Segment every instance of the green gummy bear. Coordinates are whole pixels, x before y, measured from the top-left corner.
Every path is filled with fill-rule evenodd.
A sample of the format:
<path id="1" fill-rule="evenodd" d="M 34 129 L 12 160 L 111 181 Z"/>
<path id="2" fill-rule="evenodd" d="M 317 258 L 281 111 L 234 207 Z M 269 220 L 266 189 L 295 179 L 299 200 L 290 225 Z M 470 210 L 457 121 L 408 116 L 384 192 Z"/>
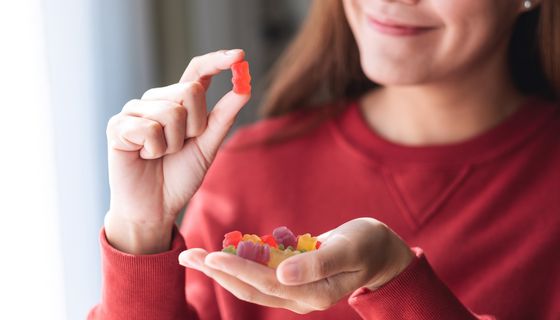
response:
<path id="1" fill-rule="evenodd" d="M 222 253 L 223 252 L 231 254 L 236 255 L 236 247 L 235 249 L 234 245 L 230 245 L 227 247 L 222 249 Z"/>

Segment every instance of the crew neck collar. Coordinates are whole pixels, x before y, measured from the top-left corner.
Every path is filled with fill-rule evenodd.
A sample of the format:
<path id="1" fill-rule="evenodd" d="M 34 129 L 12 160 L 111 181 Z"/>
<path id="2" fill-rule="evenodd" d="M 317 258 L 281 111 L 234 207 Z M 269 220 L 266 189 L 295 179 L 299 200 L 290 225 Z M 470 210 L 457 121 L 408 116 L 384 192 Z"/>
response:
<path id="1" fill-rule="evenodd" d="M 451 164 L 480 162 L 503 153 L 527 139 L 548 121 L 554 112 L 557 112 L 557 107 L 536 97 L 530 97 L 514 112 L 497 125 L 473 137 L 461 142 L 439 145 L 417 146 L 408 146 L 392 142 L 379 135 L 367 122 L 362 112 L 358 101 L 351 101 L 345 111 L 335 122 L 337 132 L 345 144 L 363 157 L 372 160 L 384 163 L 420 162 L 425 163 L 444 163 Z"/>

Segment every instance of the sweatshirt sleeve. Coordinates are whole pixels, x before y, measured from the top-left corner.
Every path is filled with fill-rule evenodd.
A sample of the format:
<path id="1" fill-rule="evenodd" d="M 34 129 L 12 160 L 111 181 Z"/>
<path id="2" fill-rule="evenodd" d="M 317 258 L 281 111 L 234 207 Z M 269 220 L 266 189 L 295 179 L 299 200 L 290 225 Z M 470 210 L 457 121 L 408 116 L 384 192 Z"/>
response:
<path id="1" fill-rule="evenodd" d="M 396 277 L 381 287 L 374 291 L 364 288 L 357 289 L 349 298 L 348 302 L 363 319 L 389 320 L 398 319 L 413 319 L 417 320 L 442 319 L 468 320 L 473 319 L 488 320 L 496 318 L 489 316 L 478 316 L 469 311 L 455 296 L 437 276 L 429 264 L 422 250 L 418 248 L 413 248 L 416 256 L 408 267 Z"/>
<path id="2" fill-rule="evenodd" d="M 171 250 L 162 253 L 151 255 L 132 255 L 121 252 L 112 247 L 107 240 L 103 228 L 100 234 L 103 282 L 101 303 L 93 308 L 88 315 L 88 320 L 155 319 L 167 320 L 178 319 L 194 320 L 198 318 L 193 308 L 187 304 L 185 294 L 185 270 L 178 262 L 178 254 L 186 249 L 185 243 L 177 228 L 174 228 Z"/>

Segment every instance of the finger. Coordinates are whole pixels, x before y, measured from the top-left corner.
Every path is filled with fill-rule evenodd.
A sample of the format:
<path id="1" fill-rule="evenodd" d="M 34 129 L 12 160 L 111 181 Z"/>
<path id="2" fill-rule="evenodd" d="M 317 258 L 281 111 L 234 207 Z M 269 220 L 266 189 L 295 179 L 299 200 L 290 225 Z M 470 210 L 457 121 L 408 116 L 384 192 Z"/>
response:
<path id="1" fill-rule="evenodd" d="M 133 100 L 124 105 L 122 113 L 125 115 L 144 118 L 158 122 L 163 129 L 165 141 L 167 146 L 164 154 L 172 154 L 181 150 L 183 146 L 185 138 L 187 111 L 182 105 L 175 102 L 161 100 L 153 101 Z"/>
<path id="2" fill-rule="evenodd" d="M 205 92 L 205 88 L 199 82 L 193 81 L 195 82 L 179 83 L 159 88 L 154 88 L 146 91 L 142 97 L 142 100 L 163 100 L 172 101 L 184 107 L 187 111 L 187 120 L 186 125 L 185 138 L 195 137 L 200 135 L 206 127 L 207 123 L 207 109 Z"/>
<path id="3" fill-rule="evenodd" d="M 334 230 L 330 230 L 326 232 L 321 234 L 322 235 L 318 235 L 316 238 L 323 243 L 324 242 L 328 239 Z"/>
<path id="4" fill-rule="evenodd" d="M 278 280 L 285 285 L 301 285 L 318 281 L 340 273 L 349 272 L 360 270 L 355 266 L 355 262 L 348 249 L 351 245 L 350 241 L 341 235 L 335 235 L 323 244 L 319 250 L 310 251 L 300 255 L 296 255 L 282 262 L 277 268 L 276 273 Z"/>
<path id="5" fill-rule="evenodd" d="M 239 280 L 257 289 L 258 291 L 268 295 L 284 298 L 289 296 L 285 291 L 285 287 L 277 281 L 274 270 L 258 263 L 232 255 L 216 252 L 208 255 L 205 259 L 205 263 L 212 268 L 222 271 Z"/>
<path id="6" fill-rule="evenodd" d="M 273 269 L 267 267 L 251 261 L 233 255 L 216 252 L 208 254 L 205 259 L 205 263 L 212 268 L 223 272 L 256 289 L 260 292 L 267 295 L 287 300 L 296 302 L 304 307 L 316 310 L 323 310 L 331 306 L 337 297 L 339 290 L 334 290 L 329 286 L 329 282 L 322 280 L 314 283 L 301 286 L 286 286 L 278 282 Z"/>
<path id="7" fill-rule="evenodd" d="M 206 130 L 196 139 L 201 151 L 206 159 L 210 160 L 214 159 L 216 153 L 233 124 L 238 113 L 249 100 L 251 95 L 241 95 L 230 91 L 220 99 L 208 116 L 208 124 Z"/>
<path id="8" fill-rule="evenodd" d="M 190 249 L 180 254 L 179 259 L 182 265 L 201 271 L 209 277 L 213 279 L 225 289 L 241 300 L 269 307 L 288 309 L 298 313 L 305 313 L 312 310 L 306 310 L 295 302 L 268 295 L 263 293 L 246 283 L 226 273 L 213 268 L 205 263 L 205 259 L 208 255 L 203 249 Z"/>
<path id="9" fill-rule="evenodd" d="M 139 151 L 140 158 L 147 159 L 156 159 L 162 157 L 165 153 L 167 146 L 165 141 L 163 129 L 158 122 L 148 119 L 125 115 L 119 115 L 112 118 L 109 122 L 107 133 L 110 147 L 117 150 L 126 151 Z"/>
<path id="10" fill-rule="evenodd" d="M 181 252 L 178 258 L 180 264 L 184 266 L 199 269 L 203 263 L 205 258 L 208 253 L 206 250 L 199 248 L 189 249 Z"/>
<path id="11" fill-rule="evenodd" d="M 221 50 L 193 58 L 190 62 L 183 74 L 179 82 L 186 82 L 199 81 L 207 90 L 210 83 L 210 80 L 212 76 L 216 75 L 222 71 L 230 69 L 231 65 L 244 59 L 245 55 L 244 51 L 240 49 L 236 49 L 232 50 Z"/>

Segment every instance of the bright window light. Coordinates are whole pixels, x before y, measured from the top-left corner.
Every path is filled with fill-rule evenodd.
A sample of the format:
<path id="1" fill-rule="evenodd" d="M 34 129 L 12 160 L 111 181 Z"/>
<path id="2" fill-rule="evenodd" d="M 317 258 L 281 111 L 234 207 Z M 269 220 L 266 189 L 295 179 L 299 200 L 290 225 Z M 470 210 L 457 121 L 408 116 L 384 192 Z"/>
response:
<path id="1" fill-rule="evenodd" d="M 1 121 L 0 126 L 0 208 L 2 219 L 0 226 L 0 245 L 2 260 L 0 264 L 0 319 L 64 319 L 64 304 L 61 249 L 60 250 L 56 196 L 55 166 L 53 128 L 49 103 L 49 91 L 42 10 L 42 2 L 38 0 L 0 1 L 0 37 L 2 41 L 0 52 Z"/>

